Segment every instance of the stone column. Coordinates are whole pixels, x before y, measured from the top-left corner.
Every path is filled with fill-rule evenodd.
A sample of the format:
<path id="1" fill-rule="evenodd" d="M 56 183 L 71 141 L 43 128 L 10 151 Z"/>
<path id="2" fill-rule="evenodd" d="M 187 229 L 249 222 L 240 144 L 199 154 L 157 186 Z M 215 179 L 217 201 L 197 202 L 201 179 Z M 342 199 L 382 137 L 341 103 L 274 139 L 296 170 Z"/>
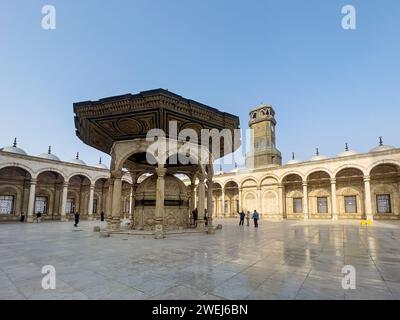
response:
<path id="1" fill-rule="evenodd" d="M 365 212 L 365 218 L 368 220 L 373 220 L 372 208 L 371 199 L 370 177 L 369 175 L 365 175 L 367 176 L 364 176 L 364 188 Z"/>
<path id="2" fill-rule="evenodd" d="M 261 187 L 257 187 L 257 210 L 260 216 L 261 219 L 262 216 L 262 191 Z"/>
<path id="3" fill-rule="evenodd" d="M 204 229 L 204 221 L 205 201 L 205 188 L 204 177 L 199 177 L 199 182 L 198 186 L 199 194 L 199 204 L 198 213 L 197 228 L 200 229 Z"/>
<path id="4" fill-rule="evenodd" d="M 239 211 L 241 212 L 243 209 L 243 205 L 242 192 L 242 188 L 239 188 Z"/>
<path id="5" fill-rule="evenodd" d="M 221 213 L 221 217 L 225 217 L 225 191 L 226 190 L 222 189 L 221 202 L 222 200 Z"/>
<path id="6" fill-rule="evenodd" d="M 111 173 L 112 177 L 113 178 L 111 178 L 113 182 L 111 204 L 111 216 L 107 221 L 108 225 L 107 227 L 111 229 L 118 229 L 120 226 L 121 208 L 122 186 L 122 171 L 115 171 Z"/>
<path id="7" fill-rule="evenodd" d="M 164 229 L 164 210 L 165 188 L 165 182 L 164 178 L 166 173 L 166 167 L 159 165 L 156 171 L 157 176 L 158 176 L 157 180 L 156 189 L 156 197 L 155 220 L 155 238 L 158 239 L 165 238 Z"/>
<path id="8" fill-rule="evenodd" d="M 37 180 L 32 178 L 30 182 L 30 187 L 28 204 L 27 221 L 28 222 L 32 222 L 34 221 L 34 217 L 33 215 L 34 211 L 35 199 L 36 188 Z"/>
<path id="9" fill-rule="evenodd" d="M 92 182 L 91 184 L 90 187 L 89 199 L 88 208 L 88 218 L 89 220 L 93 220 L 93 210 L 94 194 L 94 190 L 95 186 Z"/>
<path id="10" fill-rule="evenodd" d="M 63 184 L 62 197 L 60 208 L 60 211 L 61 221 L 68 221 L 68 219 L 66 215 L 66 207 L 68 191 L 68 182 L 66 182 Z"/>
<path id="11" fill-rule="evenodd" d="M 303 208 L 304 220 L 308 220 L 309 216 L 308 215 L 308 187 L 307 182 L 303 181 Z"/>
<path id="12" fill-rule="evenodd" d="M 332 211 L 332 219 L 333 221 L 337 221 L 338 219 L 337 200 L 336 185 L 336 180 L 337 179 L 333 178 L 331 180 L 331 197 L 332 205 L 331 203 Z"/>
<path id="13" fill-rule="evenodd" d="M 189 221 L 190 225 L 193 225 L 193 217 L 192 213 L 196 206 L 196 188 L 195 181 L 192 181 L 190 187 L 191 198 L 190 203 Z"/>
<path id="14" fill-rule="evenodd" d="M 214 209 L 213 206 L 213 183 L 212 179 L 208 179 L 210 180 L 207 180 L 207 188 L 208 186 L 207 193 L 207 202 L 208 220 L 208 226 L 210 227 L 212 226 L 213 214 Z"/>
<path id="15" fill-rule="evenodd" d="M 284 187 L 282 184 L 278 184 L 278 188 L 279 206 L 279 214 L 281 215 L 282 219 L 286 218 L 285 209 L 285 202 Z"/>
<path id="16" fill-rule="evenodd" d="M 130 206 L 129 210 L 130 216 L 130 222 L 131 226 L 134 226 L 134 220 L 135 208 L 136 194 L 136 190 L 138 186 L 138 184 L 136 183 L 134 183 L 131 188 L 130 197 Z"/>

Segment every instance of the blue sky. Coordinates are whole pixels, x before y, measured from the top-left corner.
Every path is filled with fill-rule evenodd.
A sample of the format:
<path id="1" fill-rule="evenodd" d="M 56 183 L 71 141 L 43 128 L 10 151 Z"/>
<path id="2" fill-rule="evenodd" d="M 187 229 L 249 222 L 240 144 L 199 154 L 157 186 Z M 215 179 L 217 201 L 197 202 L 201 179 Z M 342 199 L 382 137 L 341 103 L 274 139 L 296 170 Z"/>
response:
<path id="1" fill-rule="evenodd" d="M 33 155 L 46 152 L 48 145 L 52 145 L 54 153 L 64 160 L 70 160 L 78 150 L 88 164 L 97 163 L 100 152 L 82 143 L 75 135 L 72 102 L 87 100 L 157 88 L 166 88 L 173 92 L 240 116 L 242 129 L 247 127 L 249 109 L 262 102 L 273 104 L 277 114 L 277 144 L 287 162 L 293 150 L 299 158 L 305 160 L 312 156 L 317 145 L 324 155 L 333 156 L 343 150 L 345 141 L 358 152 L 365 152 L 377 144 L 378 137 L 383 136 L 386 144 L 398 145 L 400 105 L 400 2 L 395 0 L 374 1 L 370 0 L 324 1 L 317 0 L 235 1 L 142 0 L 138 1 L 52 0 L 42 1 L 0 0 L 0 105 L 1 111 L 0 146 L 10 145 L 14 137 L 18 137 L 20 146 Z M 57 11 L 57 30 L 46 31 L 41 28 L 41 8 L 47 4 L 53 4 Z M 341 26 L 341 8 L 348 3 L 356 7 L 357 13 L 357 30 L 344 30 Z"/>

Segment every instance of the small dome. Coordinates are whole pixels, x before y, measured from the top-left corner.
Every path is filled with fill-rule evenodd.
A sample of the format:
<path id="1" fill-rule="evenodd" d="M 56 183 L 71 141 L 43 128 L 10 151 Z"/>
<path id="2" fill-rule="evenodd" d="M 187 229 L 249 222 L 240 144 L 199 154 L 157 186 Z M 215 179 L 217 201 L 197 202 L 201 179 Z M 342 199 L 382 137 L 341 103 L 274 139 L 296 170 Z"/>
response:
<path id="1" fill-rule="evenodd" d="M 86 166 L 86 163 L 83 161 L 79 159 L 79 152 L 78 152 L 75 159 L 70 160 L 69 162 L 75 164 L 79 165 L 83 165 Z"/>
<path id="2" fill-rule="evenodd" d="M 356 151 L 352 150 L 349 149 L 348 143 L 346 143 L 345 146 L 345 151 L 341 152 L 337 155 L 337 157 L 341 157 L 352 156 L 358 154 Z"/>
<path id="3" fill-rule="evenodd" d="M 104 164 L 102 162 L 102 158 L 100 157 L 99 163 L 94 166 L 94 167 L 102 169 L 108 169 L 108 167 Z"/>
<path id="4" fill-rule="evenodd" d="M 292 152 L 292 159 L 286 163 L 289 165 L 293 164 L 297 164 L 301 162 L 300 161 L 296 159 L 295 158 L 295 154 L 296 153 Z"/>
<path id="5" fill-rule="evenodd" d="M 319 148 L 317 148 L 316 151 L 316 155 L 311 158 L 310 160 L 312 161 L 316 161 L 323 160 L 327 159 L 327 157 L 323 155 L 320 155 L 319 150 Z"/>
<path id="6" fill-rule="evenodd" d="M 378 152 L 390 150 L 395 149 L 395 147 L 387 145 L 384 145 L 383 141 L 383 137 L 379 137 L 379 146 L 374 148 L 369 151 L 372 152 Z"/>
<path id="7" fill-rule="evenodd" d="M 22 149 L 17 147 L 17 140 L 15 137 L 13 145 L 11 146 L 4 147 L 1 151 L 12 153 L 23 155 L 27 155 L 27 153 Z"/>
<path id="8" fill-rule="evenodd" d="M 372 152 L 377 152 L 391 150 L 396 148 L 393 146 L 385 145 L 381 145 L 379 146 L 374 148 L 369 151 Z"/>
<path id="9" fill-rule="evenodd" d="M 50 145 L 47 153 L 40 154 L 38 157 L 50 160 L 59 161 L 61 160 L 55 155 L 51 153 L 51 147 Z"/>
<path id="10" fill-rule="evenodd" d="M 355 151 L 351 150 L 348 150 L 341 152 L 336 156 L 339 157 L 343 157 L 355 155 L 359 154 Z"/>

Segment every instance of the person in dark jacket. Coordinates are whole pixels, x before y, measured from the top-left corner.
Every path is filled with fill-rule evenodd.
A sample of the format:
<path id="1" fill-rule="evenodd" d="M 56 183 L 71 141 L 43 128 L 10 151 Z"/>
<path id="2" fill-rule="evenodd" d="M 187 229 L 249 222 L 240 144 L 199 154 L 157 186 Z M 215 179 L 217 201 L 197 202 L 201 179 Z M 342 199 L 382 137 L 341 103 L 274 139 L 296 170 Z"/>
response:
<path id="1" fill-rule="evenodd" d="M 204 218 L 205 222 L 205 226 L 208 226 L 208 213 L 207 209 L 205 209 Z"/>
<path id="2" fill-rule="evenodd" d="M 193 216 L 193 220 L 194 226 L 197 226 L 198 214 L 198 212 L 197 207 L 194 211 Z"/>
<path id="3" fill-rule="evenodd" d="M 105 215 L 103 211 L 100 213 L 101 221 L 104 221 L 104 217 Z"/>
<path id="4" fill-rule="evenodd" d="M 259 214 L 255 209 L 253 215 L 254 224 L 255 228 L 259 228 L 258 227 Z"/>
<path id="5" fill-rule="evenodd" d="M 242 211 L 238 214 L 240 215 L 240 219 L 239 226 L 243 226 L 244 224 L 245 215 L 244 211 Z"/>
<path id="6" fill-rule="evenodd" d="M 74 216 L 75 218 L 75 222 L 74 227 L 77 227 L 79 223 L 80 219 L 80 215 L 79 212 L 76 212 Z"/>
<path id="7" fill-rule="evenodd" d="M 21 212 L 20 222 L 24 222 L 25 220 L 25 213 L 23 212 Z"/>

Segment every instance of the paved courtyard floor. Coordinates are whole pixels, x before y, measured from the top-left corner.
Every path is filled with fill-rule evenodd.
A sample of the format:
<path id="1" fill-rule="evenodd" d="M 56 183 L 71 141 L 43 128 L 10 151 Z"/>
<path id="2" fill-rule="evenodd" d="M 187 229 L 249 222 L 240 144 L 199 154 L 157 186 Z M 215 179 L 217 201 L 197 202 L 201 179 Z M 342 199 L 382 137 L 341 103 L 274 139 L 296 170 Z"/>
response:
<path id="1" fill-rule="evenodd" d="M 375 222 L 373 227 L 360 226 L 357 222 L 332 222 L 315 221 L 305 222 L 287 221 L 274 223 L 262 221 L 258 230 L 253 227 L 239 227 L 236 220 L 225 219 L 214 223 L 223 223 L 223 229 L 214 235 L 199 234 L 183 235 L 172 235 L 162 241 L 138 236 L 114 235 L 110 238 L 99 238 L 99 234 L 91 230 L 101 222 L 83 221 L 77 229 L 70 223 L 53 222 L 38 224 L 0 224 L 0 299 L 263 299 L 400 299 L 400 222 Z M 56 290 L 43 290 L 41 285 L 42 277 L 41 269 L 46 265 L 53 265 L 56 270 Z M 342 269 L 345 264 L 356 267 L 356 290 L 342 290 Z"/>

